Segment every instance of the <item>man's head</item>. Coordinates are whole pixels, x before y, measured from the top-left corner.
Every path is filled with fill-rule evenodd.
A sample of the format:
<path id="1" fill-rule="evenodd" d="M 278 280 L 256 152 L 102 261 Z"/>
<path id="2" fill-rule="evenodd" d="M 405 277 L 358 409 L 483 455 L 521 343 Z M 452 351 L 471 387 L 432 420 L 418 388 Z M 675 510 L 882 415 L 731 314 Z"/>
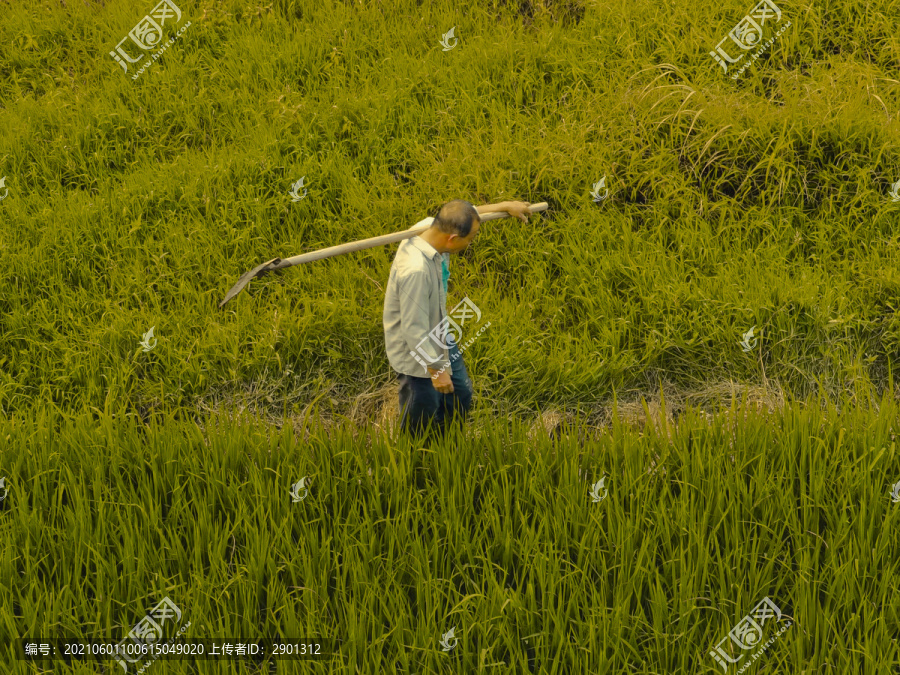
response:
<path id="1" fill-rule="evenodd" d="M 432 228 L 436 230 L 436 239 L 447 253 L 458 253 L 466 249 L 476 236 L 480 228 L 480 216 L 476 208 L 468 201 L 457 199 L 444 204 L 432 224 Z"/>

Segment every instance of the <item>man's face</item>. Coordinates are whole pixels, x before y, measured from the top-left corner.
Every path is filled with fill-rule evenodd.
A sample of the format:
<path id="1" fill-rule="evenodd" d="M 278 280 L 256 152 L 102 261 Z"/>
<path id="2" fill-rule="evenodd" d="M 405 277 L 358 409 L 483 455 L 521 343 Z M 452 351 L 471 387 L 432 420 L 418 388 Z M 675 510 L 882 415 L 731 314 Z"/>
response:
<path id="1" fill-rule="evenodd" d="M 452 253 L 458 253 L 466 249 L 469 245 L 476 237 L 480 228 L 480 223 L 476 220 L 475 220 L 468 236 L 464 238 L 457 236 L 453 236 L 453 239 L 448 242 L 448 246 L 451 250 Z"/>

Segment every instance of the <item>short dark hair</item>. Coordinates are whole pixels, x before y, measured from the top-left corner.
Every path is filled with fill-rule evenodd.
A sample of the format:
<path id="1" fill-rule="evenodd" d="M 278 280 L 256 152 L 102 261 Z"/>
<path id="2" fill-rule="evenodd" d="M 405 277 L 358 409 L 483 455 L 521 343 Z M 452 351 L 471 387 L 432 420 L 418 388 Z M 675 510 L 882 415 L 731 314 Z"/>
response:
<path id="1" fill-rule="evenodd" d="M 480 216 L 476 208 L 468 201 L 457 199 L 443 205 L 432 223 L 442 232 L 449 234 L 455 234 L 463 238 L 468 237 L 475 221 L 480 222 Z"/>

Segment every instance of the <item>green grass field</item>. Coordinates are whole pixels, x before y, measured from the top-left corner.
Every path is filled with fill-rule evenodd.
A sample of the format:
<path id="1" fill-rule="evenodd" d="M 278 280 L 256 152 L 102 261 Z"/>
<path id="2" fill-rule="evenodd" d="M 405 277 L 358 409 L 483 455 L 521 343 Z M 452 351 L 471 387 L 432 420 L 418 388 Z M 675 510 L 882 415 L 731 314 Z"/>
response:
<path id="1" fill-rule="evenodd" d="M 14 660 L 18 637 L 121 639 L 165 596 L 181 608 L 189 639 L 248 637 L 332 638 L 340 644 L 329 661 L 278 661 L 276 673 L 726 673 L 710 654 L 720 642 L 739 672 L 779 630 L 789 625 L 742 673 L 900 673 L 898 567 L 897 369 L 900 365 L 900 199 L 890 196 L 900 176 L 900 46 L 893 3 L 776 4 L 782 16 L 762 25 L 765 41 L 787 28 L 734 80 L 750 53 L 725 73 L 710 54 L 756 3 L 490 1 L 473 3 L 183 1 L 161 26 L 166 52 L 122 67 L 110 53 L 159 4 L 34 0 L 0 5 L 0 491 L 0 673 L 124 673 L 112 660 L 79 666 Z M 518 200 L 551 205 L 543 215 L 486 222 L 472 247 L 452 259 L 448 307 L 468 297 L 491 324 L 465 353 L 476 404 L 466 428 L 426 448 L 395 434 L 396 386 L 384 349 L 381 307 L 396 244 L 302 265 L 258 279 L 223 309 L 216 307 L 240 274 L 267 260 L 406 229 L 456 197 L 480 204 Z M 766 596 L 781 610 L 750 649 L 727 636 Z M 238 660 L 153 663 L 146 673 L 269 673 Z M 289 489 L 308 476 L 308 496 L 294 503 Z M 294 202 L 288 191 L 303 176 L 308 194 Z M 457 644 L 442 652 L 441 637 L 453 627 Z M 147 352 L 139 343 L 152 326 L 157 343 Z M 143 52 L 129 37 L 122 46 L 131 59 Z M 739 342 L 754 327 L 749 352 Z"/>

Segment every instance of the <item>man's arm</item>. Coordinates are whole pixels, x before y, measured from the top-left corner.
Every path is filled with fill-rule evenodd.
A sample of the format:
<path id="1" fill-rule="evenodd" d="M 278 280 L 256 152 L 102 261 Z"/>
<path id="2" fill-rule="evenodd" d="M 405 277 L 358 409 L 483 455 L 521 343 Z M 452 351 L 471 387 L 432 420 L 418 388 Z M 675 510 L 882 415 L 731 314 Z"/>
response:
<path id="1" fill-rule="evenodd" d="M 492 212 L 498 212 L 507 211 L 509 204 L 508 200 L 500 203 L 495 204 L 491 204 L 476 206 L 476 210 L 477 210 L 479 214 L 484 214 Z"/>
<path id="2" fill-rule="evenodd" d="M 434 368 L 449 367 L 450 362 L 445 359 L 441 350 L 437 349 L 437 345 L 430 339 L 423 341 L 436 326 L 430 325 L 428 307 L 429 303 L 428 292 L 428 273 L 423 271 L 422 273 L 414 272 L 398 275 L 397 282 L 401 297 L 400 302 L 401 330 L 405 341 L 410 351 L 421 350 L 428 356 L 424 359 Z"/>

